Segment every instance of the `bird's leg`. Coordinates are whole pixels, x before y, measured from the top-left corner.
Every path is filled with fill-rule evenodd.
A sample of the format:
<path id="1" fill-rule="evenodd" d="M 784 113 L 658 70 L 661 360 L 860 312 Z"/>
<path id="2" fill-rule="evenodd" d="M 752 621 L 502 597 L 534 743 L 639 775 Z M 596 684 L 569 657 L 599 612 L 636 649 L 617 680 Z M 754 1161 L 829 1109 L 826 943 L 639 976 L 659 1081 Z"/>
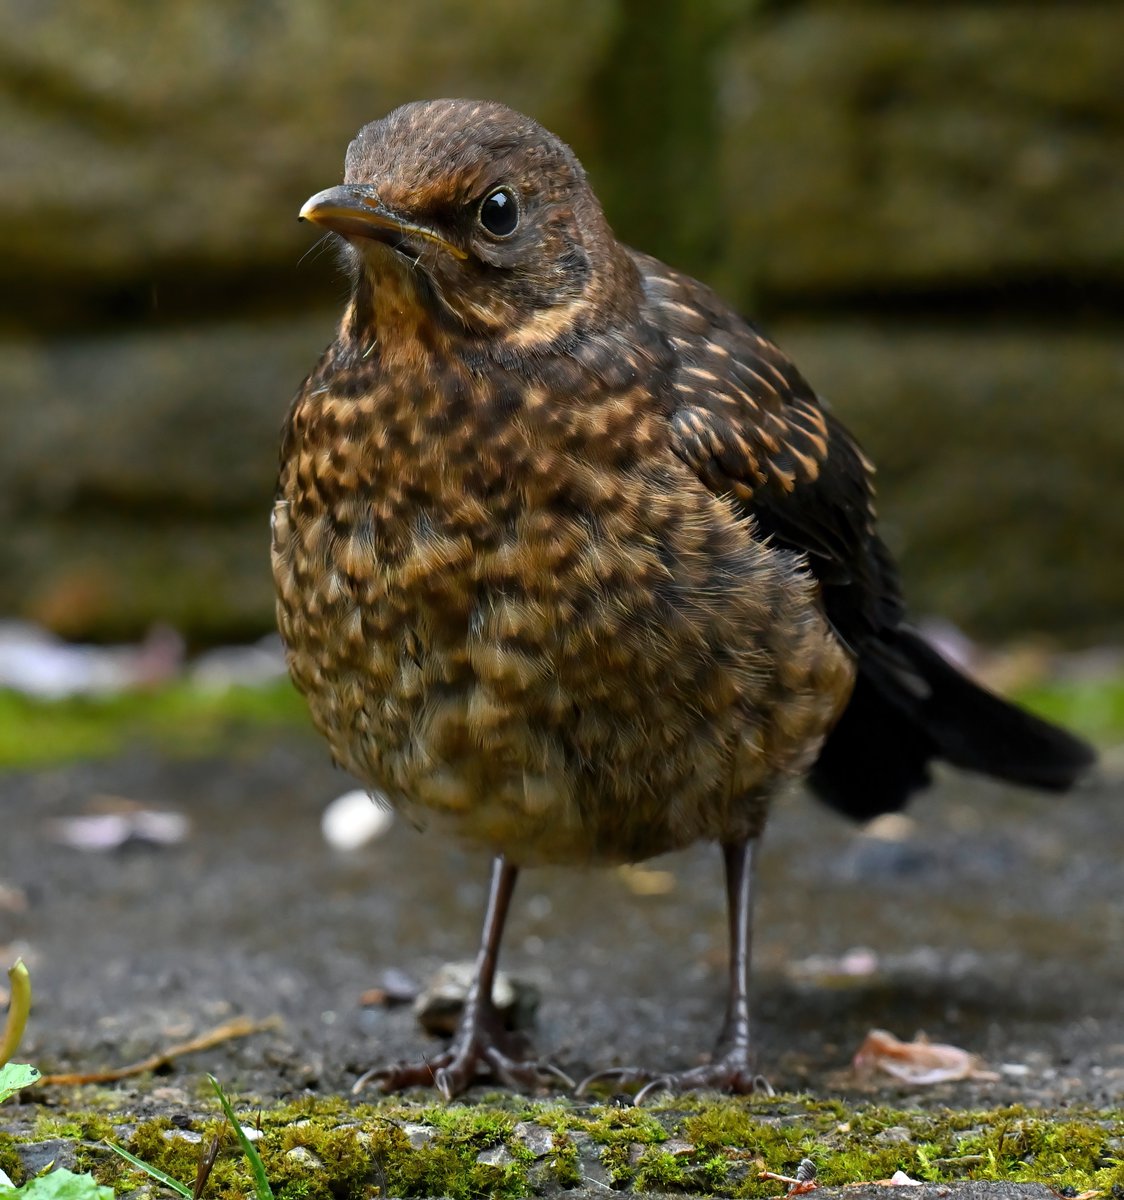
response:
<path id="1" fill-rule="evenodd" d="M 637 1104 L 658 1091 L 682 1092 L 703 1089 L 749 1094 L 762 1084 L 753 1071 L 748 990 L 750 969 L 755 839 L 723 844 L 727 898 L 729 951 L 728 984 L 726 1012 L 713 1059 L 708 1065 L 682 1071 L 661 1073 L 630 1068 L 611 1069 L 591 1076 L 582 1082 L 578 1091 L 599 1080 L 627 1083 L 645 1082 L 635 1098 Z"/>
<path id="2" fill-rule="evenodd" d="M 434 1082 L 447 1099 L 468 1087 L 482 1058 L 487 1059 L 488 1051 L 498 1052 L 500 1045 L 510 1054 L 514 1050 L 493 999 L 493 988 L 502 936 L 511 899 L 518 876 L 518 868 L 508 864 L 501 854 L 493 862 L 492 874 L 480 945 L 471 982 L 456 1033 L 447 1052 L 449 1061 L 435 1073 Z"/>
<path id="3" fill-rule="evenodd" d="M 726 1012 L 717 1045 L 717 1056 L 722 1057 L 733 1051 L 748 1059 L 750 1036 L 750 1021 L 748 989 L 752 941 L 752 922 L 755 840 L 723 845 L 727 899 L 729 959 L 728 964 L 728 986 Z"/>
<path id="4" fill-rule="evenodd" d="M 368 1072 L 355 1084 L 355 1091 L 374 1079 L 386 1092 L 413 1086 L 435 1085 L 447 1100 L 469 1088 L 477 1074 L 489 1074 L 501 1083 L 520 1088 L 532 1088 L 555 1082 L 572 1088 L 572 1080 L 551 1064 L 520 1060 L 521 1039 L 507 1032 L 493 1000 L 493 988 L 501 940 L 509 905 L 519 871 L 500 855 L 495 856 L 489 895 L 475 968 L 456 1033 L 446 1051 L 419 1063 L 400 1063 Z"/>

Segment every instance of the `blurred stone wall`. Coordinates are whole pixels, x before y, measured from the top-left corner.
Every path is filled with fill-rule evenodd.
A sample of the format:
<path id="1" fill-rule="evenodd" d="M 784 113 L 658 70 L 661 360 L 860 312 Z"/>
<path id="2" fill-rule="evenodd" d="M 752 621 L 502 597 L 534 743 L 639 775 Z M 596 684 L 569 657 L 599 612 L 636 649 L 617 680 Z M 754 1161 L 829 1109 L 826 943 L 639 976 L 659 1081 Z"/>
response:
<path id="1" fill-rule="evenodd" d="M 1075 644 L 1124 635 L 1124 10 L 1117 0 L 933 3 L 604 0 L 354 2 L 185 0 L 6 0 L 0 25 L 0 613 L 33 617 L 73 636 L 130 637 L 156 619 L 170 621 L 199 641 L 251 635 L 272 625 L 267 526 L 279 425 L 293 390 L 329 338 L 344 290 L 331 258 L 293 218 L 304 198 L 339 178 L 344 147 L 359 125 L 407 99 L 444 94 L 488 95 L 529 111 L 576 146 L 620 234 L 707 279 L 768 326 L 880 462 L 880 508 L 918 613 L 940 612 L 988 638 L 1040 630 Z"/>

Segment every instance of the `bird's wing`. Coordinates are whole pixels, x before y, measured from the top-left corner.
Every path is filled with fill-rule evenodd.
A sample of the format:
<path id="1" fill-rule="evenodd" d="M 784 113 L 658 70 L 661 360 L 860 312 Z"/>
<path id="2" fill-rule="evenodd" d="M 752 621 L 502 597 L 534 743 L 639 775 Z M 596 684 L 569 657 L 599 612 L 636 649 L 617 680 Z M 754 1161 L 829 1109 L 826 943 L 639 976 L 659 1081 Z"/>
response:
<path id="1" fill-rule="evenodd" d="M 852 646 L 902 618 L 903 610 L 895 567 L 875 528 L 871 463 L 782 352 L 706 288 L 652 260 L 638 257 L 646 288 L 650 317 L 666 337 L 675 357 L 670 422 L 673 449 L 714 493 L 733 495 L 776 544 L 806 555 L 809 569 L 821 585 L 826 613 L 840 636 Z"/>

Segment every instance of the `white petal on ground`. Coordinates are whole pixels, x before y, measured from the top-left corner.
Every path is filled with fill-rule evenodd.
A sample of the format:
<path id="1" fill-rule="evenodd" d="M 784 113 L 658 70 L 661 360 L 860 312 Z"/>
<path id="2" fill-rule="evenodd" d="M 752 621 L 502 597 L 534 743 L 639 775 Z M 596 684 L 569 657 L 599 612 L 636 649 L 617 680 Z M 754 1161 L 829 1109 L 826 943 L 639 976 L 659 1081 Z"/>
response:
<path id="1" fill-rule="evenodd" d="M 215 648 L 200 654 L 188 668 L 187 675 L 192 683 L 209 690 L 222 691 L 235 687 L 247 687 L 264 685 L 286 677 L 287 669 L 281 638 L 273 633 L 249 646 L 228 646 Z"/>
<path id="2" fill-rule="evenodd" d="M 76 695 L 109 695 L 138 687 L 151 686 L 174 677 L 183 665 L 184 640 L 175 631 L 163 626 L 154 627 L 140 644 L 111 647 L 71 644 L 32 624 L 18 621 L 2 621 L 0 625 L 0 686 L 43 700 L 56 700 Z"/>
<path id="3" fill-rule="evenodd" d="M 166 810 L 147 809 L 139 806 L 115 811 L 93 813 L 61 818 L 50 823 L 54 841 L 82 851 L 107 851 L 116 849 L 132 841 L 165 846 L 176 845 L 186 840 L 191 830 L 190 820 L 182 813 Z"/>

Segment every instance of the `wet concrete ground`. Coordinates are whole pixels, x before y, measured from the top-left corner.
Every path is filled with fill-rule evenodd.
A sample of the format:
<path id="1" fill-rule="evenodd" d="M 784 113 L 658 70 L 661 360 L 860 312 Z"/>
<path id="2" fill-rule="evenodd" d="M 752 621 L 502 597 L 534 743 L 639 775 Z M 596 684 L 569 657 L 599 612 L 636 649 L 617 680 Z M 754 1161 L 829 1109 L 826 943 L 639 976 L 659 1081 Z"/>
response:
<path id="1" fill-rule="evenodd" d="M 0 910 L 0 955 L 24 954 L 32 968 L 37 1002 L 22 1056 L 50 1071 L 118 1066 L 238 1015 L 281 1014 L 282 1027 L 183 1059 L 171 1071 L 181 1081 L 212 1071 L 233 1089 L 280 1096 L 304 1089 L 343 1090 L 370 1064 L 436 1049 L 406 1009 L 362 1008 L 358 999 L 390 967 L 422 980 L 443 961 L 472 957 L 488 878 L 486 859 L 399 823 L 383 839 L 347 855 L 330 850 L 319 833 L 320 810 L 351 783 L 331 768 L 318 741 L 293 736 L 222 760 L 166 761 L 140 750 L 115 760 L 0 779 L 0 882 L 26 893 L 26 910 Z M 1124 1096 L 1124 784 L 1103 782 L 1066 799 L 1028 794 L 950 775 L 913 805 L 904 841 L 867 838 L 802 795 L 778 805 L 767 836 L 757 911 L 755 1006 L 760 1068 L 777 1088 L 854 1095 L 846 1064 L 870 1027 L 884 1027 L 907 1039 L 919 1030 L 980 1054 L 1000 1078 L 911 1090 L 887 1080 L 872 1093 L 899 1104 L 1120 1103 Z M 572 1073 L 623 1062 L 672 1067 L 696 1063 L 712 1044 L 723 1004 L 725 935 L 719 855 L 711 846 L 647 864 L 662 874 L 637 880 L 613 871 L 525 873 L 520 882 L 501 965 L 542 989 L 535 1043 Z M 100 793 L 189 813 L 194 830 L 183 845 L 94 854 L 60 846 L 51 838 L 51 819 L 80 812 Z M 866 946 L 877 956 L 874 973 L 842 982 L 815 960 Z"/>

